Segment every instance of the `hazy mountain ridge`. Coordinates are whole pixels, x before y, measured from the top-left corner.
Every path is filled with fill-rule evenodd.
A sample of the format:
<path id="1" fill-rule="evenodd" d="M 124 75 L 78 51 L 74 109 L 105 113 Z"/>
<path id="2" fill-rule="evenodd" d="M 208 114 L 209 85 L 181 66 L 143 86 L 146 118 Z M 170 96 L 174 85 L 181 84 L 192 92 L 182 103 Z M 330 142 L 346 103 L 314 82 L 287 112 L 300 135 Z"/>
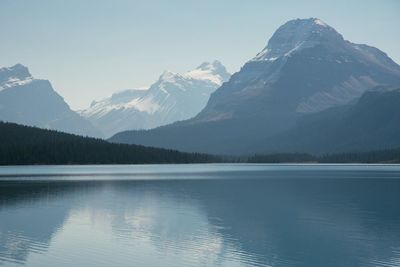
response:
<path id="1" fill-rule="evenodd" d="M 400 88 L 381 87 L 377 87 L 367 91 L 354 103 L 329 109 L 322 112 L 309 115 L 302 117 L 298 122 L 295 127 L 287 131 L 265 139 L 251 146 L 248 151 L 295 152 L 299 151 L 308 153 L 319 154 L 328 152 L 332 153 L 349 152 L 349 151 L 358 152 L 363 151 L 391 149 L 400 145 Z"/>
<path id="2" fill-rule="evenodd" d="M 132 129 L 148 129 L 193 117 L 205 106 L 211 93 L 229 79 L 230 75 L 219 61 L 205 62 L 195 69 L 182 74 L 165 71 L 153 85 L 148 90 L 128 90 L 114 94 L 109 98 L 93 103 L 88 109 L 81 111 L 81 115 L 87 118 L 96 126 L 104 132 L 107 137 L 117 132 Z"/>
<path id="3" fill-rule="evenodd" d="M 240 154 L 245 152 L 251 153 L 258 143 L 262 146 L 265 140 L 296 127 L 299 119 L 308 114 L 315 114 L 336 107 L 344 106 L 355 101 L 368 90 L 380 85 L 400 85 L 400 67 L 383 52 L 378 49 L 365 45 L 354 44 L 346 40 L 334 29 L 317 18 L 292 20 L 286 23 L 277 30 L 262 51 L 243 66 L 239 72 L 232 75 L 231 79 L 212 94 L 207 105 L 195 118 L 149 131 L 140 131 L 122 132 L 109 139 L 115 142 L 133 143 L 180 149 L 184 151 L 198 151 L 210 153 Z"/>
<path id="4" fill-rule="evenodd" d="M 64 100 L 52 87 L 48 80 L 35 79 L 29 72 L 28 68 L 18 63 L 16 66 L 0 68 L 0 120 L 5 121 L 51 129 L 82 135 L 94 136 L 99 137 L 103 135 L 88 121 L 70 109 L 68 105 Z"/>

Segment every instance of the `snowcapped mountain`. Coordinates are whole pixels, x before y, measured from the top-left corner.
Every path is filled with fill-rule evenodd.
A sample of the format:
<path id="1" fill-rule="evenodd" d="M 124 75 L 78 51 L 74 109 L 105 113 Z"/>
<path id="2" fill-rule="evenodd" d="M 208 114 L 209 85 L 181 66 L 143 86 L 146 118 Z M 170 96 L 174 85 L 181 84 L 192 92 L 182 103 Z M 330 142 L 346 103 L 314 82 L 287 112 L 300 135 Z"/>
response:
<path id="1" fill-rule="evenodd" d="M 17 86 L 19 86 L 27 84 L 33 81 L 33 78 L 29 72 L 27 68 L 20 64 L 17 64 L 13 66 L 8 68 L 7 67 L 1 68 L 0 69 L 0 91 L 4 90 L 5 89 Z"/>
<path id="2" fill-rule="evenodd" d="M 16 66 L 0 68 L 0 120 L 55 130 L 82 135 L 101 137 L 101 133 L 92 126 L 91 123 L 70 109 L 68 105 L 58 93 L 54 91 L 49 81 L 37 79 L 33 78 L 29 72 L 28 68 L 20 64 L 14 65 Z"/>
<path id="3" fill-rule="evenodd" d="M 205 108 L 192 119 L 148 131 L 133 131 L 120 133 L 109 139 L 116 142 L 133 143 L 175 149 L 212 153 L 251 153 L 257 151 L 248 149 L 260 147 L 270 137 L 292 129 L 301 117 L 316 114 L 335 107 L 340 107 L 357 101 L 366 91 L 379 85 L 400 86 L 400 67 L 383 52 L 371 46 L 351 43 L 333 28 L 318 18 L 292 20 L 279 27 L 268 42 L 265 48 L 247 63 L 225 83 L 212 94 Z"/>
<path id="4" fill-rule="evenodd" d="M 157 81 L 146 90 L 128 90 L 114 94 L 110 97 L 97 102 L 93 102 L 89 108 L 80 112 L 80 114 L 88 119 L 107 136 L 110 136 L 121 131 L 133 129 L 148 129 L 193 117 L 205 106 L 209 98 L 210 94 L 228 80 L 230 76 L 223 65 L 218 61 L 210 62 L 205 62 L 193 70 L 182 74 L 166 71 L 161 75 Z"/>
<path id="5" fill-rule="evenodd" d="M 343 37 L 332 28 L 322 21 L 318 19 L 313 18 L 307 20 L 301 19 L 293 20 L 286 23 L 277 30 L 269 41 L 266 47 L 251 60 L 256 61 L 274 61 L 281 58 L 288 57 L 292 54 L 306 48 L 311 48 L 323 42 L 323 39 L 330 40 L 338 39 L 342 41 Z"/>
<path id="6" fill-rule="evenodd" d="M 231 80 L 223 86 L 214 94 L 206 108 L 199 114 L 198 119 L 209 121 L 243 116 L 263 112 L 267 114 L 276 114 L 309 113 L 318 112 L 335 106 L 347 104 L 361 96 L 366 90 L 381 84 L 395 84 L 399 81 L 400 73 L 400 67 L 379 49 L 365 45 L 355 44 L 345 40 L 336 30 L 320 20 L 315 18 L 292 20 L 279 27 L 268 42 L 267 46 L 251 60 L 245 64 L 239 72 L 233 75 Z"/>

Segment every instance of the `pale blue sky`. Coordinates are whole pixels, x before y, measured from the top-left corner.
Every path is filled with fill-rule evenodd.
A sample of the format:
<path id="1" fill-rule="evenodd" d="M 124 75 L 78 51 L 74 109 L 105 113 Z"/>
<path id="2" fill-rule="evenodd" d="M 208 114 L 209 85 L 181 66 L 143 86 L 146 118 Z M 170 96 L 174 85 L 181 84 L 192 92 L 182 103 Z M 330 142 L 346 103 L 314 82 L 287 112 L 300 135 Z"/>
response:
<path id="1" fill-rule="evenodd" d="M 177 72 L 182 72 L 192 69 L 204 61 L 217 59 L 227 66 L 228 71 L 234 72 L 264 47 L 268 39 L 279 26 L 290 19 L 299 18 L 318 17 L 339 31 L 347 39 L 357 43 L 364 43 L 378 47 L 399 63 L 400 59 L 400 0 L 361 0 L 303 1 L 231 0 L 227 1 L 207 0 L 196 1 L 182 0 L 148 0 L 144 1 L 112 0 L 107 1 L 93 0 L 0 0 L 0 66 L 9 66 L 19 62 L 28 66 L 35 77 L 50 80 L 55 88 L 74 109 L 87 107 L 93 99 L 100 99 L 122 89 L 141 87 L 152 84 L 165 69 Z"/>

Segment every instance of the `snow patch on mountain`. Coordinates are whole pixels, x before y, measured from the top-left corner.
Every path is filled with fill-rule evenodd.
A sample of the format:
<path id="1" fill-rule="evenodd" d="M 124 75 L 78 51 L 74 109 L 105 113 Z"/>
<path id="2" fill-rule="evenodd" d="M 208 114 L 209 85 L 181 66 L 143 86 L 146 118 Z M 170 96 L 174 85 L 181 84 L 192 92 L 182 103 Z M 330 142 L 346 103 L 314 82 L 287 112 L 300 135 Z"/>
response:
<path id="1" fill-rule="evenodd" d="M 146 90 L 128 90 L 115 94 L 111 97 L 98 101 L 94 101 L 89 108 L 80 112 L 80 114 L 88 119 L 108 136 L 115 134 L 116 132 L 133 129 L 147 129 L 156 127 L 180 120 L 188 119 L 196 115 L 206 104 L 210 95 L 214 91 L 229 79 L 230 75 L 219 61 L 207 62 L 202 64 L 195 69 L 181 74 L 168 71 L 163 72 L 159 79 Z"/>
<path id="2" fill-rule="evenodd" d="M 26 67 L 20 64 L 17 64 L 11 67 L 6 67 L 0 68 L 0 91 L 9 88 L 16 86 L 28 84 L 34 80 L 33 78 Z"/>
<path id="3" fill-rule="evenodd" d="M 210 63 L 206 62 L 202 64 L 194 70 L 187 72 L 183 75 L 184 77 L 199 80 L 209 81 L 216 84 L 220 86 L 225 81 L 229 79 L 229 75 L 226 70 L 224 66 L 218 61 L 215 61 Z"/>
<path id="4" fill-rule="evenodd" d="M 4 90 L 4 89 L 27 84 L 33 81 L 33 79 L 32 77 L 24 79 L 24 80 L 19 79 L 14 77 L 10 77 L 8 80 L 0 84 L 0 90 Z"/>
<path id="5" fill-rule="evenodd" d="M 159 110 L 160 110 L 161 107 L 160 106 L 152 97 L 153 96 L 147 96 L 149 97 L 142 98 L 138 98 L 134 99 L 126 104 L 124 107 L 125 109 L 134 108 L 141 112 L 145 112 L 149 114 L 153 114 Z"/>
<path id="6" fill-rule="evenodd" d="M 313 19 L 314 23 L 318 24 L 319 25 L 324 27 L 328 27 L 328 25 L 324 22 L 322 20 L 318 19 L 314 18 L 316 19 Z"/>
<path id="7" fill-rule="evenodd" d="M 294 53 L 306 48 L 310 48 L 320 44 L 322 40 L 339 37 L 342 38 L 340 34 L 338 33 L 331 27 L 321 20 L 316 18 L 312 18 L 308 19 L 298 19 L 289 21 L 280 27 L 273 35 L 264 49 L 254 57 L 251 61 L 273 61 L 279 58 L 283 58 L 291 56 Z M 322 36 L 326 38 L 321 38 Z"/>

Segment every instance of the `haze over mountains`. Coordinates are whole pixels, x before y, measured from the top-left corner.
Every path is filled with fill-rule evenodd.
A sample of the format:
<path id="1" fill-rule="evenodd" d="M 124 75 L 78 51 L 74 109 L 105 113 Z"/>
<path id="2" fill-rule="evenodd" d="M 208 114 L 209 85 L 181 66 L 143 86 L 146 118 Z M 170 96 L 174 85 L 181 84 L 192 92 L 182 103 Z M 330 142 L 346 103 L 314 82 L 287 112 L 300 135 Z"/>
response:
<path id="1" fill-rule="evenodd" d="M 134 129 L 148 129 L 178 121 L 192 118 L 204 108 L 209 98 L 210 94 L 214 91 L 229 79 L 230 75 L 219 61 L 205 62 L 193 70 L 182 74 L 165 71 L 154 84 L 152 84 L 148 90 L 128 90 L 113 94 L 111 97 L 98 101 L 94 101 L 89 108 L 80 112 L 80 114 L 89 120 L 107 136 L 111 136 L 117 132 Z"/>
<path id="2" fill-rule="evenodd" d="M 0 121 L 8 121 L 71 133 L 99 137 L 108 137 L 114 134 L 109 140 L 118 143 L 136 144 L 192 152 L 220 154 L 286 153 L 295 152 L 321 154 L 325 153 L 387 149 L 400 146 L 400 66 L 379 49 L 363 44 L 355 44 L 346 40 L 336 30 L 318 18 L 290 20 L 279 28 L 260 52 L 231 77 L 220 61 L 206 62 L 193 70 L 182 74 L 165 71 L 148 90 L 125 90 L 100 101 L 94 101 L 88 109 L 77 112 L 71 110 L 60 95 L 55 92 L 49 81 L 33 78 L 26 67 L 20 64 L 0 69 Z"/>
<path id="3" fill-rule="evenodd" d="M 231 79 L 212 94 L 205 108 L 192 119 L 147 131 L 134 131 L 122 132 L 109 139 L 115 142 L 132 143 L 190 151 L 231 154 L 262 152 L 275 152 L 283 149 L 292 152 L 315 152 L 322 153 L 352 149 L 357 150 L 376 149 L 386 145 L 400 145 L 399 135 L 394 136 L 399 120 L 397 109 L 398 105 L 396 91 L 392 100 L 386 96 L 395 88 L 400 87 L 400 67 L 383 52 L 376 48 L 347 41 L 334 29 L 318 18 L 292 20 L 286 23 L 277 30 L 262 51 L 244 65 L 239 72 L 232 75 Z M 313 135 L 325 135 L 321 138 L 307 139 L 307 131 L 303 132 L 306 139 L 300 146 L 285 145 L 289 139 L 279 138 L 280 133 L 297 139 L 297 133 L 311 116 L 320 116 L 317 127 L 309 128 L 314 130 L 331 129 Z M 385 129 L 379 133 L 368 131 L 373 125 L 381 127 L 382 117 L 386 120 Z M 336 132 L 342 133 L 340 146 L 334 145 L 337 140 Z M 356 127 L 348 128 L 348 122 L 362 122 Z M 379 116 L 368 116 L 370 112 L 379 112 Z M 382 85 L 389 86 L 384 89 L 373 89 Z M 344 114 L 342 119 L 338 114 Z M 273 145 L 269 144 L 274 139 Z"/>
<path id="4" fill-rule="evenodd" d="M 90 108 L 78 112 L 72 111 L 63 99 L 52 87 L 49 81 L 32 78 L 27 67 L 20 64 L 10 67 L 0 68 L 0 121 L 6 121 L 48 129 L 52 129 L 80 135 L 96 137 L 108 137 L 120 131 L 132 129 L 147 129 L 190 118 L 194 116 L 204 108 L 210 96 L 221 84 L 229 79 L 230 75 L 219 61 L 205 62 L 194 70 L 181 74 L 165 71 L 153 85 L 148 90 L 128 90 L 113 94 L 111 97 L 98 102 L 94 101 Z"/>
<path id="5" fill-rule="evenodd" d="M 279 151 L 281 153 L 297 151 L 302 151 L 315 154 L 344 152 L 355 151 L 370 151 L 380 149 L 391 149 L 400 145 L 400 86 L 394 89 L 389 87 L 378 87 L 367 91 L 354 103 L 336 107 L 300 118 L 295 127 L 283 132 L 267 138 L 250 146 L 247 151 L 254 153 L 275 152 Z"/>
<path id="6" fill-rule="evenodd" d="M 48 129 L 52 129 L 86 136 L 102 137 L 101 132 L 96 129 L 91 123 L 70 109 L 68 105 L 64 100 L 53 88 L 48 80 L 35 79 L 29 72 L 28 68 L 20 64 L 14 65 L 16 66 L 0 68 L 0 121 L 6 121 L 13 122 L 25 125 L 35 126 Z"/>

